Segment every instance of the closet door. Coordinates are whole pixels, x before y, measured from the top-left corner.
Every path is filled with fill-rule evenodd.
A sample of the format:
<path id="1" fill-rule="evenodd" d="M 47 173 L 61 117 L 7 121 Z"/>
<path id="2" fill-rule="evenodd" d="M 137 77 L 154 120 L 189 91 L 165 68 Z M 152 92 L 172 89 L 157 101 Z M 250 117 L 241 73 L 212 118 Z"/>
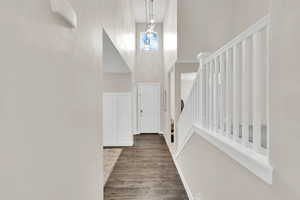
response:
<path id="1" fill-rule="evenodd" d="M 104 93 L 103 96 L 103 146 L 133 146 L 132 121 L 132 116 L 131 93 Z"/>
<path id="2" fill-rule="evenodd" d="M 130 93 L 126 94 L 119 94 L 116 100 L 117 104 L 117 128 L 118 142 L 119 146 L 132 146 L 133 144 L 132 122 L 131 117 L 132 119 L 131 110 L 132 107 L 131 102 L 131 94 Z"/>
<path id="3" fill-rule="evenodd" d="M 115 95 L 107 94 L 103 94 L 103 146 L 116 146 L 117 144 L 116 116 L 116 100 Z"/>

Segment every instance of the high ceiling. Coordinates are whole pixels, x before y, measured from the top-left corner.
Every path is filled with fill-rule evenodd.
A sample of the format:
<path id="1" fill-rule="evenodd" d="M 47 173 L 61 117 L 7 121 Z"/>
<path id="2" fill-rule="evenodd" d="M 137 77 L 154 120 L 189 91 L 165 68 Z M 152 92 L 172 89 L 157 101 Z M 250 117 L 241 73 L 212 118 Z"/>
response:
<path id="1" fill-rule="evenodd" d="M 146 13 L 145 6 L 145 0 L 132 0 L 133 11 L 134 13 L 135 19 L 137 23 L 142 23 L 146 22 L 146 16 L 145 11 Z M 164 17 L 167 9 L 169 0 L 154 0 L 154 8 L 155 18 L 156 22 L 163 22 Z"/>

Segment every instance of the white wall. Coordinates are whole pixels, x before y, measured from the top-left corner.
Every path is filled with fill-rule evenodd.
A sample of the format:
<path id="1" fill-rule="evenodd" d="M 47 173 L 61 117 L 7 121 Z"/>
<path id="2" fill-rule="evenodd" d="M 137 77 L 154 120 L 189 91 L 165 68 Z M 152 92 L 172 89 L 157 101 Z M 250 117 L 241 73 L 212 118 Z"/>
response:
<path id="1" fill-rule="evenodd" d="M 164 35 L 165 39 L 164 43 L 165 65 L 167 72 L 177 60 L 182 61 L 196 61 L 196 56 L 201 52 L 213 52 L 228 42 L 235 36 L 244 31 L 248 27 L 264 16 L 269 12 L 270 0 L 188 0 L 182 1 L 174 0 L 170 0 L 169 7 L 164 22 Z"/>
<path id="2" fill-rule="evenodd" d="M 126 62 L 125 62 L 105 31 L 103 33 L 103 91 L 106 92 L 130 92 L 132 88 L 133 83 L 133 79 L 131 71 Z"/>
<path id="3" fill-rule="evenodd" d="M 184 100 L 185 103 L 188 98 L 191 91 L 192 90 L 194 81 L 197 75 L 197 73 L 195 72 L 193 73 L 182 73 L 181 76 L 181 99 Z"/>
<path id="4" fill-rule="evenodd" d="M 119 92 L 123 93 L 124 92 L 128 92 L 132 91 L 133 84 L 132 81 L 132 74 L 130 73 L 104 73 L 103 76 L 103 91 L 106 92 Z"/>
<path id="5" fill-rule="evenodd" d="M 190 60 L 197 61 L 197 56 L 200 52 L 213 51 L 219 48 L 224 44 L 231 39 L 232 35 L 231 33 L 232 29 L 231 27 L 232 19 L 232 0 L 186 0 L 184 1 L 178 1 L 178 60 Z"/>
<path id="6" fill-rule="evenodd" d="M 51 13 L 49 1 L 43 0 L 10 0 L 1 2 L 0 13 L 1 34 L 0 43 L 1 58 L 0 63 L 0 136 L 0 155 L 1 159 L 0 172 L 0 199 L 13 200 L 21 199 L 26 200 L 97 200 L 102 199 L 102 179 L 101 126 L 101 98 L 102 48 L 101 1 L 93 0 L 86 2 L 79 0 L 69 0 L 78 15 L 78 28 L 73 30 L 58 17 Z"/>
<path id="7" fill-rule="evenodd" d="M 233 0 L 233 21 L 232 19 L 233 25 L 233 36 L 237 35 L 248 28 L 250 26 L 255 23 L 269 13 L 270 13 L 270 10 L 271 0 L 250 0 L 252 1 L 246 0 Z"/>
<path id="8" fill-rule="evenodd" d="M 164 60 L 165 72 L 167 73 L 170 69 L 175 63 L 177 59 L 177 31 L 177 1 L 179 0 L 169 0 L 169 4 L 168 7 L 163 24 L 163 34 L 164 40 L 163 44 L 164 48 Z"/>
<path id="9" fill-rule="evenodd" d="M 271 137 L 270 151 L 271 153 L 271 161 L 275 169 L 273 193 L 278 194 L 278 199 L 289 199 L 293 200 L 300 199 L 300 192 L 299 188 L 300 182 L 300 156 L 299 158 L 300 147 L 299 143 L 300 139 L 299 131 L 300 131 L 299 123 L 300 119 L 299 114 L 300 109 L 299 104 L 300 97 L 299 58 L 299 50 L 300 42 L 299 38 L 300 32 L 300 14 L 299 12 L 300 2 L 295 0 L 272 0 L 272 25 L 271 58 L 270 81 L 271 91 L 270 98 L 271 102 L 270 113 L 271 129 L 270 127 Z"/>
<path id="10" fill-rule="evenodd" d="M 179 119 L 181 111 L 181 98 L 182 92 L 181 94 L 182 89 L 181 82 L 181 78 L 182 74 L 189 73 L 197 72 L 199 67 L 198 63 L 177 63 L 175 66 L 175 114 L 175 121 L 177 121 Z"/>
<path id="11" fill-rule="evenodd" d="M 157 24 L 155 30 L 158 34 L 158 38 L 159 48 L 157 51 L 145 51 L 141 49 L 140 44 L 140 34 L 141 32 L 145 32 L 145 24 L 138 23 L 137 25 L 136 23 L 136 42 L 137 40 L 136 47 L 137 50 L 136 55 L 136 65 L 134 75 L 135 73 L 135 81 L 138 82 L 160 82 L 162 85 L 164 81 L 164 77 L 163 70 L 164 72 L 163 63 L 163 37 L 162 24 Z"/>
<path id="12" fill-rule="evenodd" d="M 131 0 L 104 0 L 103 6 L 106 8 L 103 10 L 104 22 L 103 20 L 105 30 L 111 39 L 113 43 L 120 53 L 130 69 L 133 70 L 135 62 L 135 23 L 132 10 Z"/>
<path id="13" fill-rule="evenodd" d="M 129 73 L 132 71 L 131 70 L 123 59 L 119 52 L 118 51 L 105 31 L 103 33 L 103 72 L 108 73 Z"/>
<path id="14" fill-rule="evenodd" d="M 177 53 L 177 2 L 179 0 L 169 0 L 163 24 L 163 44 L 164 66 L 164 82 L 166 93 L 166 103 L 167 101 L 166 109 L 164 115 L 165 122 L 164 131 L 166 133 L 170 133 L 170 119 L 172 114 L 171 113 L 171 102 L 172 102 L 170 98 L 171 96 L 171 83 L 170 79 L 171 79 L 169 72 L 173 69 L 177 59 L 178 56 Z"/>

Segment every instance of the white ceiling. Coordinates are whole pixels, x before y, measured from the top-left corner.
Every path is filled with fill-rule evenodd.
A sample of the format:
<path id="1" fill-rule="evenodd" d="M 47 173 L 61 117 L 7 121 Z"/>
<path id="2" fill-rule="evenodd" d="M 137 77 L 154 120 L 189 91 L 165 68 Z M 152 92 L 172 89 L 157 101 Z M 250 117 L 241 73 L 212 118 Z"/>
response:
<path id="1" fill-rule="evenodd" d="M 132 0 L 132 3 L 135 20 L 138 23 L 142 23 L 146 22 L 146 16 L 145 11 L 146 13 L 145 4 L 145 0 Z M 167 9 L 169 0 L 154 0 L 154 10 L 155 18 L 156 22 L 163 22 L 164 17 Z"/>

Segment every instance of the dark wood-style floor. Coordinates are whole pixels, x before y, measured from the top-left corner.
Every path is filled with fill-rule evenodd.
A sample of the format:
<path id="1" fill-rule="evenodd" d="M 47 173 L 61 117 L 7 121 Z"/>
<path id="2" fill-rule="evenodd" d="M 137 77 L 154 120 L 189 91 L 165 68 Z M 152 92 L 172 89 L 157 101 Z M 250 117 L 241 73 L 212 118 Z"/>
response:
<path id="1" fill-rule="evenodd" d="M 135 136 L 135 147 L 125 147 L 110 176 L 104 189 L 104 199 L 107 200 L 186 200 L 188 199 L 182 183 L 163 136 L 161 136 L 154 134 L 144 134 Z"/>

